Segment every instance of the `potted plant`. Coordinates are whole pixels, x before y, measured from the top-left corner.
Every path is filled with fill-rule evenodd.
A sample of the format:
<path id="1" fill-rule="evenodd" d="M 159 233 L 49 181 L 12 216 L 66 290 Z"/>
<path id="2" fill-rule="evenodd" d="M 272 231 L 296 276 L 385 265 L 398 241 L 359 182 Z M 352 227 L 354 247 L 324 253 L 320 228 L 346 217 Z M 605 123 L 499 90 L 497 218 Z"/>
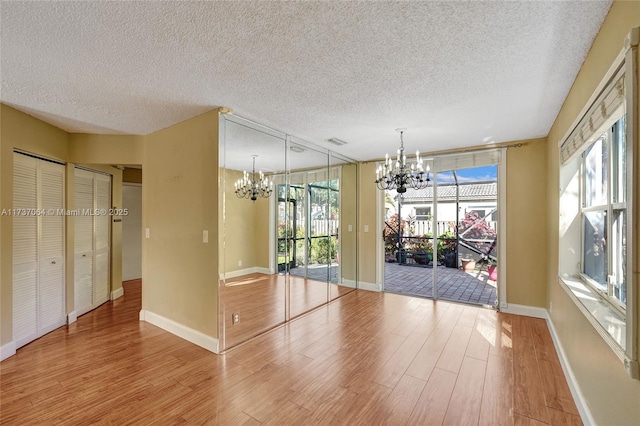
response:
<path id="1" fill-rule="evenodd" d="M 497 281 L 497 265 L 489 265 L 487 268 L 489 275 L 490 280 L 495 281 Z"/>
<path id="2" fill-rule="evenodd" d="M 476 263 L 475 259 L 469 258 L 463 258 L 462 260 L 461 258 L 462 268 L 465 272 L 469 272 L 475 270 L 476 264 Z"/>
<path id="3" fill-rule="evenodd" d="M 432 247 L 431 235 L 426 234 L 422 237 L 415 238 L 412 242 L 413 254 L 413 258 L 416 263 L 422 265 L 428 265 L 433 259 Z"/>
<path id="4" fill-rule="evenodd" d="M 493 281 L 497 281 L 497 263 L 496 259 L 488 255 L 486 255 L 480 260 L 480 264 L 482 265 L 486 265 L 487 272 L 489 273 L 489 279 Z"/>
<path id="5" fill-rule="evenodd" d="M 438 260 L 443 263 L 446 267 L 453 268 L 457 268 L 456 250 L 457 244 L 457 239 L 455 233 L 452 231 L 447 231 L 438 236 Z"/>

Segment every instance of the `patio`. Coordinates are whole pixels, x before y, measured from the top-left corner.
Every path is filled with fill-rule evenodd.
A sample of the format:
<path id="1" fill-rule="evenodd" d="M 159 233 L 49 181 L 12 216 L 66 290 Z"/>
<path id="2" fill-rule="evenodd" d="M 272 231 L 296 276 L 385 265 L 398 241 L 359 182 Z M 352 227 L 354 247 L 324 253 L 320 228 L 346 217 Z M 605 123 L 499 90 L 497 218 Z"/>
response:
<path id="1" fill-rule="evenodd" d="M 479 269 L 469 272 L 458 269 L 438 266 L 437 272 L 438 276 L 438 298 L 447 300 L 495 307 L 497 303 L 496 282 L 489 279 L 489 275 L 487 271 Z M 385 272 L 384 291 L 433 298 L 433 267 L 421 267 L 404 265 L 395 263 L 385 262 Z"/>

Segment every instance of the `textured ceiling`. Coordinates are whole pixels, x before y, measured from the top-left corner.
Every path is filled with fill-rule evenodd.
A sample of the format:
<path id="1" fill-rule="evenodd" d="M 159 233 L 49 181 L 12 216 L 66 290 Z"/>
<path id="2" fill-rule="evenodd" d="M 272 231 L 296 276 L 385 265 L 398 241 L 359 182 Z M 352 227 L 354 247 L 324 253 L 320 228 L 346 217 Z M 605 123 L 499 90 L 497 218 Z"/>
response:
<path id="1" fill-rule="evenodd" d="M 232 108 L 235 113 L 361 160 L 378 158 L 398 147 L 397 127 L 408 127 L 404 140 L 408 150 L 429 151 L 546 136 L 612 2 L 188 2 L 1 2 L 0 49 L 1 101 L 71 132 L 147 134 L 220 106 Z M 350 144 L 337 148 L 325 141 L 335 136 Z"/>

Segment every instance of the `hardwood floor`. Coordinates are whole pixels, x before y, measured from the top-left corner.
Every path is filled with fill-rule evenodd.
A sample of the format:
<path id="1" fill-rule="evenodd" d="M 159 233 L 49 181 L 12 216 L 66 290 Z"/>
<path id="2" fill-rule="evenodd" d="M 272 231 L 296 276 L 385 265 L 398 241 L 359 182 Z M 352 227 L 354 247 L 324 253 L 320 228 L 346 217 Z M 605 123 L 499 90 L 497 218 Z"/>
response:
<path id="1" fill-rule="evenodd" d="M 215 355 L 138 319 L 140 307 L 140 283 L 126 283 L 124 297 L 108 303 L 83 316 L 70 326 L 61 328 L 18 350 L 16 355 L 0 363 L 0 423 L 9 425 L 42 424 L 129 424 L 306 425 L 317 424 L 462 425 L 581 424 L 544 320 L 503 314 L 479 308 L 390 294 L 356 291 L 328 305 L 228 351 L 225 355 Z"/>
<path id="2" fill-rule="evenodd" d="M 226 280 L 226 285 L 221 285 L 221 301 L 223 312 L 221 319 L 224 323 L 224 349 L 232 347 L 285 322 L 285 299 L 288 295 L 290 302 L 290 318 L 294 318 L 327 303 L 329 297 L 334 299 L 354 290 L 353 288 L 291 275 L 252 273 L 242 276 Z M 240 318 L 238 323 L 232 324 L 231 317 L 233 313 L 238 313 Z M 289 292 L 285 293 L 288 285 Z"/>

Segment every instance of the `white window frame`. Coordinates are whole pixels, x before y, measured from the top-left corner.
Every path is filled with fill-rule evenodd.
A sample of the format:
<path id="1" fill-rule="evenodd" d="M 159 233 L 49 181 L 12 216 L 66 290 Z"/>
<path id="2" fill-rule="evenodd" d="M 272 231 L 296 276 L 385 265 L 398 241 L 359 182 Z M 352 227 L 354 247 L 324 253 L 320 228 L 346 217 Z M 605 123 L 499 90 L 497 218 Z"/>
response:
<path id="1" fill-rule="evenodd" d="M 623 363 L 626 371 L 632 378 L 640 379 L 638 359 L 638 297 L 639 287 L 633 273 L 638 260 L 636 255 L 640 238 L 639 199 L 636 195 L 637 187 L 634 183 L 640 179 L 640 172 L 634 164 L 640 165 L 639 148 L 639 122 L 638 48 L 640 37 L 640 27 L 633 28 L 625 40 L 623 48 L 568 131 L 558 144 L 560 163 L 559 169 L 561 178 L 560 205 L 560 225 L 558 282 L 583 314 Z M 601 126 L 592 126 L 590 135 L 588 130 L 594 108 L 606 109 L 599 102 L 614 92 L 609 88 L 622 70 L 624 74 L 622 82 L 624 87 L 624 109 L 626 113 L 626 145 L 627 149 L 626 180 L 627 261 L 626 270 L 626 310 L 616 303 L 610 303 L 608 295 L 594 289 L 593 283 L 581 275 L 584 225 L 580 217 L 579 241 L 574 240 L 576 234 L 571 221 L 575 214 L 582 216 L 583 193 L 579 197 L 579 206 L 572 207 L 571 196 L 565 199 L 564 186 L 570 187 L 574 183 L 563 180 L 572 176 L 576 157 L 605 132 Z M 580 260 L 574 274 L 570 273 L 577 259 L 571 250 L 580 243 Z M 623 115 L 609 111 L 608 128 Z M 580 175 L 579 191 L 584 192 L 583 179 Z M 582 161 L 579 167 L 579 174 L 585 173 Z M 611 190 L 611 174 L 608 175 L 609 191 Z M 608 217 L 608 228 L 612 217 Z M 616 89 L 621 90 L 617 84 Z"/>
<path id="2" fill-rule="evenodd" d="M 612 294 L 614 288 L 612 280 L 616 278 L 611 269 L 614 264 L 614 248 L 610 243 L 613 239 L 613 210 L 624 210 L 628 222 L 627 202 L 614 202 L 613 197 L 613 151 L 612 147 L 613 137 L 612 125 L 607 128 L 605 132 L 598 136 L 595 141 L 582 152 L 580 169 L 581 191 L 580 197 L 581 207 L 581 256 L 582 262 L 579 276 L 594 291 L 598 293 L 603 300 L 624 319 L 626 315 L 626 305 Z M 586 217 L 585 212 L 605 212 L 607 217 L 606 230 L 608 238 L 607 245 L 607 262 L 608 266 L 607 283 L 607 288 L 603 289 L 600 284 L 584 272 L 584 257 L 585 237 L 584 232 Z M 601 204 L 586 206 L 586 187 L 587 183 L 586 168 L 586 156 L 587 150 L 605 136 L 607 159 L 607 203 Z M 624 272 L 627 288 L 631 282 L 631 275 L 628 268 Z M 623 115 L 616 118 L 614 124 L 627 115 Z M 629 141 L 625 139 L 625 143 L 629 150 Z"/>

